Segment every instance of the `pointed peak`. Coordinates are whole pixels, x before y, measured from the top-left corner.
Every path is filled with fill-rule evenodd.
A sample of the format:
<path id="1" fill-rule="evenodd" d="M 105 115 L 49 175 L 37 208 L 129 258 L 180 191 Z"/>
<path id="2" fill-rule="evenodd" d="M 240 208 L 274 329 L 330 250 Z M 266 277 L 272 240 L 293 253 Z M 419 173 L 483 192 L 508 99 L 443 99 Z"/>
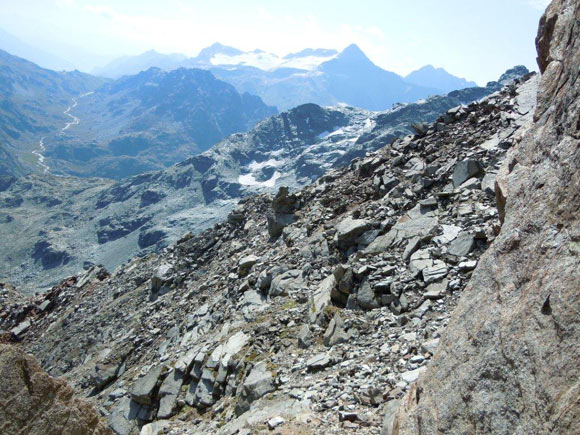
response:
<path id="1" fill-rule="evenodd" d="M 342 59 L 346 59 L 354 61 L 370 61 L 364 52 L 360 48 L 359 46 L 353 43 L 345 48 L 338 54 L 337 58 Z"/>

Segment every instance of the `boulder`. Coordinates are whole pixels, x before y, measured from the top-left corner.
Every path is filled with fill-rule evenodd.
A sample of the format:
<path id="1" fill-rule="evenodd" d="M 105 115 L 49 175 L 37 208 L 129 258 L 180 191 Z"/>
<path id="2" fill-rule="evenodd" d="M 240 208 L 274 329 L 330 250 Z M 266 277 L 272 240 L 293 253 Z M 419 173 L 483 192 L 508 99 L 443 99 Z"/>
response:
<path id="1" fill-rule="evenodd" d="M 52 378 L 42 370 L 38 362 L 16 347 L 0 344 L 0 434 L 75 434 L 112 435 L 112 431 L 107 427 L 91 404 L 77 397 L 74 391 L 64 380 Z"/>
<path id="2" fill-rule="evenodd" d="M 159 266 L 151 278 L 151 289 L 153 293 L 163 292 L 167 290 L 171 280 L 174 271 L 173 267 L 169 264 L 166 263 Z"/>
<path id="3" fill-rule="evenodd" d="M 374 291 L 369 282 L 365 281 L 361 286 L 357 294 L 356 300 L 358 304 L 361 308 L 369 310 L 379 308 L 380 305 L 377 299 Z"/>
<path id="4" fill-rule="evenodd" d="M 333 290 L 337 284 L 335 276 L 332 274 L 326 278 L 322 281 L 318 288 L 311 297 L 310 306 L 308 314 L 308 318 L 312 323 L 316 322 L 321 313 L 326 307 L 330 305 L 331 301 L 331 295 Z"/>
<path id="5" fill-rule="evenodd" d="M 340 222 L 336 227 L 336 231 L 335 238 L 338 245 L 342 247 L 347 247 L 355 244 L 355 239 L 359 236 L 367 231 L 370 227 L 369 223 L 365 220 L 359 219 L 355 219 L 348 217 Z"/>
<path id="6" fill-rule="evenodd" d="M 184 379 L 184 374 L 177 370 L 173 370 L 166 376 L 161 385 L 158 394 L 160 399 L 159 404 L 159 408 L 157 414 L 157 418 L 161 419 L 170 417 L 174 415 L 176 410 L 175 407 L 177 401 L 177 397 L 180 392 Z"/>
<path id="7" fill-rule="evenodd" d="M 151 368 L 146 375 L 136 381 L 130 391 L 132 400 L 143 405 L 152 405 L 152 396 L 162 372 L 162 365 L 158 365 Z"/>
<path id="8" fill-rule="evenodd" d="M 325 353 L 320 353 L 315 355 L 306 361 L 306 365 L 308 370 L 314 372 L 322 370 L 332 364 L 331 358 Z"/>
<path id="9" fill-rule="evenodd" d="M 420 217 L 412 218 L 408 215 L 403 218 L 386 234 L 377 238 L 365 249 L 364 253 L 374 254 L 378 254 L 385 251 L 390 247 L 404 241 L 418 237 L 422 239 L 430 237 L 438 227 L 438 219 L 434 217 Z"/>
<path id="10" fill-rule="evenodd" d="M 467 159 L 457 163 L 454 169 L 452 177 L 454 187 L 456 188 L 462 185 L 466 181 L 471 178 L 475 177 L 479 177 L 484 175 L 484 170 L 482 165 L 480 161 L 473 159 Z"/>
<path id="11" fill-rule="evenodd" d="M 475 245 L 475 239 L 473 234 L 465 232 L 460 234 L 447 248 L 447 254 L 449 254 L 458 257 L 463 257 L 467 255 L 474 249 Z"/>
<path id="12" fill-rule="evenodd" d="M 306 283 L 302 277 L 302 270 L 290 270 L 288 271 L 276 276 L 272 281 L 268 294 L 272 297 L 287 295 L 297 292 L 306 287 Z"/>
<path id="13" fill-rule="evenodd" d="M 325 346 L 330 347 L 334 346 L 334 345 L 347 342 L 350 338 L 350 334 L 346 333 L 344 329 L 344 322 L 341 317 L 339 313 L 336 313 L 329 323 L 323 337 L 323 342 Z"/>
<path id="14" fill-rule="evenodd" d="M 249 375 L 245 379 L 242 385 L 242 389 L 236 410 L 236 414 L 240 415 L 250 409 L 251 403 L 271 392 L 275 391 L 274 379 L 266 366 L 266 362 L 262 361 L 257 363 L 252 369 Z"/>

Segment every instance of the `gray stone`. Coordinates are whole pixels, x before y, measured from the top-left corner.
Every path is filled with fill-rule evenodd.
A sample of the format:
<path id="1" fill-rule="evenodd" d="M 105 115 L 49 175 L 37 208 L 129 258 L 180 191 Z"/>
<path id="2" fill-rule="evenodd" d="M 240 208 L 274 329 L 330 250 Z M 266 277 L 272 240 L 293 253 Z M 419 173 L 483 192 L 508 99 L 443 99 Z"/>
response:
<path id="1" fill-rule="evenodd" d="M 137 380 L 130 391 L 131 397 L 135 402 L 145 405 L 151 405 L 152 401 L 152 394 L 157 384 L 159 378 L 162 372 L 162 366 L 158 365 L 150 369 L 148 373 L 143 377 Z"/>
<path id="2" fill-rule="evenodd" d="M 355 241 L 358 246 L 358 249 L 363 249 L 365 248 L 373 242 L 379 235 L 381 231 L 377 229 L 373 230 L 370 230 L 365 232 L 356 238 Z"/>
<path id="3" fill-rule="evenodd" d="M 457 188 L 460 190 L 480 190 L 481 188 L 481 182 L 476 178 L 472 178 L 470 179 L 469 179 L 463 183 Z"/>
<path id="4" fill-rule="evenodd" d="M 421 237 L 413 237 L 413 238 L 409 240 L 403 254 L 403 260 L 408 260 L 411 256 L 421 245 Z"/>
<path id="5" fill-rule="evenodd" d="M 308 313 L 309 322 L 313 323 L 317 320 L 322 311 L 331 304 L 331 296 L 332 292 L 336 285 L 336 277 L 332 274 L 326 278 L 322 281 L 318 288 L 311 297 L 310 306 Z"/>
<path id="6" fill-rule="evenodd" d="M 228 339 L 226 343 L 223 348 L 223 355 L 229 355 L 233 356 L 240 352 L 249 341 L 249 336 L 242 331 L 238 331 Z"/>
<path id="7" fill-rule="evenodd" d="M 417 369 L 405 372 L 401 374 L 401 379 L 407 383 L 408 384 L 415 383 L 418 378 L 426 369 L 424 366 Z"/>
<path id="8" fill-rule="evenodd" d="M 490 196 L 493 197 L 495 196 L 495 182 L 497 175 L 497 173 L 491 172 L 487 172 L 485 176 L 483 177 L 482 181 L 481 186 L 485 193 Z"/>
<path id="9" fill-rule="evenodd" d="M 309 371 L 318 371 L 322 370 L 327 367 L 331 364 L 331 360 L 329 356 L 325 353 L 320 353 L 315 355 L 306 361 L 306 365 Z"/>
<path id="10" fill-rule="evenodd" d="M 297 340 L 298 346 L 303 349 L 306 349 L 310 347 L 312 343 L 312 339 L 310 329 L 308 325 L 306 324 L 302 324 L 298 331 Z"/>
<path id="11" fill-rule="evenodd" d="M 410 218 L 409 216 L 402 218 L 388 233 L 375 239 L 365 250 L 366 253 L 372 254 L 376 254 L 384 252 L 392 245 L 417 237 L 424 239 L 433 234 L 438 225 L 438 219 L 434 217 L 424 217 Z"/>
<path id="12" fill-rule="evenodd" d="M 46 300 L 42 302 L 38 307 L 41 312 L 45 312 L 51 305 L 53 303 L 49 300 Z"/>
<path id="13" fill-rule="evenodd" d="M 444 224 L 440 226 L 444 232 L 440 235 L 433 238 L 433 242 L 439 246 L 446 245 L 455 239 L 460 233 L 462 229 L 461 227 L 454 225 L 446 225 Z"/>
<path id="14" fill-rule="evenodd" d="M 275 391 L 274 381 L 271 373 L 267 369 L 266 362 L 262 361 L 257 363 L 252 369 L 250 373 L 243 382 L 241 395 L 236 408 L 236 414 L 240 415 L 244 412 L 250 409 L 251 403 L 271 392 Z"/>
<path id="15" fill-rule="evenodd" d="M 470 271 L 475 269 L 477 265 L 477 261 L 475 260 L 471 260 L 473 261 L 466 261 L 459 263 L 458 268 L 462 271 Z"/>
<path id="16" fill-rule="evenodd" d="M 278 238 L 282 233 L 285 227 L 292 224 L 294 221 L 295 217 L 293 213 L 285 213 L 275 212 L 273 213 L 269 213 L 267 217 L 267 224 L 269 235 L 273 238 Z"/>
<path id="17" fill-rule="evenodd" d="M 213 394 L 216 375 L 214 370 L 209 369 L 205 368 L 202 373 L 200 380 L 197 384 L 194 396 L 193 403 L 200 408 L 207 408 L 215 403 L 215 399 Z"/>
<path id="18" fill-rule="evenodd" d="M 99 391 L 108 384 L 116 379 L 118 370 L 120 366 L 120 362 L 119 364 L 96 364 L 92 373 L 91 374 L 91 380 L 93 384 Z"/>
<path id="19" fill-rule="evenodd" d="M 435 338 L 435 339 L 428 340 L 422 343 L 421 346 L 421 351 L 427 353 L 434 355 L 435 352 L 439 344 L 440 339 L 439 338 Z"/>
<path id="20" fill-rule="evenodd" d="M 164 380 L 159 390 L 158 395 L 160 397 L 159 408 L 157 415 L 157 418 L 168 418 L 174 415 L 175 411 L 175 405 L 177 401 L 177 397 L 179 393 L 184 380 L 183 374 L 176 370 L 173 370 Z"/>
<path id="21" fill-rule="evenodd" d="M 267 291 L 270 287 L 273 279 L 273 275 L 270 273 L 266 271 L 262 271 L 258 277 L 257 283 L 256 283 L 259 290 L 265 292 L 263 291 Z"/>
<path id="22" fill-rule="evenodd" d="M 360 307 L 364 309 L 370 310 L 372 309 L 379 308 L 380 304 L 377 300 L 375 293 L 368 281 L 365 281 L 361 286 L 357 294 L 357 302 Z"/>
<path id="23" fill-rule="evenodd" d="M 422 271 L 424 282 L 427 284 L 437 281 L 445 277 L 448 273 L 448 269 L 446 265 L 443 261 L 439 260 L 434 260 L 433 265 L 426 268 Z"/>
<path id="24" fill-rule="evenodd" d="M 422 318 L 425 314 L 425 313 L 431 309 L 432 303 L 430 300 L 425 300 L 422 304 L 413 311 L 413 317 L 415 317 Z"/>
<path id="25" fill-rule="evenodd" d="M 254 255 L 250 255 L 240 259 L 238 263 L 238 268 L 239 272 L 243 273 L 249 271 L 256 263 L 259 259 L 260 258 Z"/>
<path id="26" fill-rule="evenodd" d="M 395 187 L 399 184 L 399 180 L 397 178 L 393 177 L 384 176 L 382 177 L 383 187 L 386 193 L 388 193 Z"/>
<path id="27" fill-rule="evenodd" d="M 274 417 L 268 420 L 268 426 L 270 430 L 272 430 L 279 426 L 284 424 L 286 421 L 285 419 L 279 416 L 275 417 Z"/>
<path id="28" fill-rule="evenodd" d="M 120 401 L 108 417 L 108 421 L 109 425 L 114 432 L 119 435 L 128 435 L 134 432 L 138 427 L 138 419 L 142 406 L 128 397 L 124 397 Z"/>
<path id="29" fill-rule="evenodd" d="M 341 317 L 339 313 L 336 313 L 329 323 L 323 337 L 323 342 L 327 347 L 331 347 L 337 344 L 343 343 L 347 342 L 350 338 L 350 334 L 346 333 L 344 329 L 344 322 Z"/>
<path id="30" fill-rule="evenodd" d="M 287 295 L 298 292 L 307 286 L 302 276 L 302 270 L 295 270 L 291 270 L 276 276 L 272 281 L 268 295 L 272 297 Z"/>
<path id="31" fill-rule="evenodd" d="M 484 175 L 484 171 L 482 166 L 479 160 L 471 159 L 467 159 L 457 163 L 454 169 L 452 177 L 453 179 L 453 184 L 455 188 L 459 187 L 466 181 L 471 178 L 480 176 Z"/>
<path id="32" fill-rule="evenodd" d="M 473 234 L 464 232 L 459 235 L 449 246 L 446 253 L 457 257 L 463 257 L 467 255 L 474 249 L 475 245 L 475 240 Z"/>
<path id="33" fill-rule="evenodd" d="M 153 275 L 151 279 L 151 290 L 154 292 L 159 292 L 167 290 L 167 286 L 168 282 L 171 278 L 173 273 L 173 267 L 168 264 L 161 264 L 157 269 Z"/>
<path id="34" fill-rule="evenodd" d="M 15 327 L 11 329 L 11 333 L 20 338 L 30 327 L 31 325 L 30 319 L 29 321 L 28 319 L 21 322 Z"/>
<path id="35" fill-rule="evenodd" d="M 369 223 L 365 220 L 359 219 L 353 219 L 349 217 L 341 221 L 336 227 L 336 233 L 335 237 L 338 245 L 344 247 L 352 245 L 355 243 L 355 239 L 360 235 L 366 232 L 370 227 Z"/>
<path id="36" fill-rule="evenodd" d="M 429 267 L 433 266 L 433 261 L 430 254 L 429 250 L 425 249 L 424 250 L 420 250 L 411 255 L 409 264 L 409 268 L 412 274 L 415 276 L 419 275 L 423 270 Z"/>

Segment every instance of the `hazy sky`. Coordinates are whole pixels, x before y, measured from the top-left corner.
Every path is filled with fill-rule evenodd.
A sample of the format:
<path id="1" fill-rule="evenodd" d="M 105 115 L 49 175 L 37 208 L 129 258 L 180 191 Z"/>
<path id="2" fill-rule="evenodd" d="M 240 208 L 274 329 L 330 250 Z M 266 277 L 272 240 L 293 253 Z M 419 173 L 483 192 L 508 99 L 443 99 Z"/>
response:
<path id="1" fill-rule="evenodd" d="M 521 63 L 536 70 L 534 40 L 539 19 L 549 0 L 294 0 L 284 1 L 245 0 L 241 1 L 225 0 L 0 0 L 0 27 L 28 43 L 74 61 L 80 50 L 103 57 L 137 54 L 150 49 L 165 53 L 178 52 L 195 56 L 201 48 L 219 42 L 245 50 L 258 48 L 280 54 L 298 51 L 306 47 L 341 49 L 353 42 L 358 44 L 377 65 L 403 75 L 426 64 L 443 67 L 452 73 L 484 84 L 495 79 L 508 67 Z M 102 58 L 95 57 L 95 65 L 103 62 Z"/>

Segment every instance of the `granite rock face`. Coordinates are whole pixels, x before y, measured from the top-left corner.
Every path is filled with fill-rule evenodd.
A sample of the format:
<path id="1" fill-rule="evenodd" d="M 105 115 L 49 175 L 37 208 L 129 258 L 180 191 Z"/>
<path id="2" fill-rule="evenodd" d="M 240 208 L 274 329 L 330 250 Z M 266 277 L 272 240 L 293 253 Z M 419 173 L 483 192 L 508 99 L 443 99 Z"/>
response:
<path id="1" fill-rule="evenodd" d="M 580 60 L 580 2 L 576 0 L 553 0 L 541 20 L 537 41 L 538 61 L 542 75 L 533 125 L 520 144 L 508 152 L 497 185 L 501 192 L 505 216 L 500 234 L 482 258 L 453 315 L 432 362 L 424 377 L 407 394 L 391 429 L 398 434 L 471 433 L 518 434 L 541 433 L 580 433 L 580 366 L 578 362 L 580 331 L 578 270 L 580 266 L 580 218 L 578 214 L 580 195 L 580 122 L 580 86 L 578 81 Z"/>
<path id="2" fill-rule="evenodd" d="M 81 435 L 88 434 L 99 435 L 112 434 L 111 430 L 102 422 L 97 413 L 89 403 L 81 399 L 75 398 L 73 390 L 64 381 L 52 378 L 42 370 L 38 363 L 31 357 L 26 355 L 16 347 L 7 345 L 0 345 L 0 376 L 2 380 L 0 384 L 0 433 L 7 434 L 38 434 L 47 435 L 52 434 Z"/>

